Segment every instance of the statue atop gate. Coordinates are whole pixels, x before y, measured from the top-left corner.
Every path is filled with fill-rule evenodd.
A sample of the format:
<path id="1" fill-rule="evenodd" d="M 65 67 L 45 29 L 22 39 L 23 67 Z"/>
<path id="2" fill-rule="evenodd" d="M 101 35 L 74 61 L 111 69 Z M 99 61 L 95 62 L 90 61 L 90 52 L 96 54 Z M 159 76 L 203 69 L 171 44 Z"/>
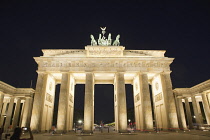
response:
<path id="1" fill-rule="evenodd" d="M 120 40 L 119 42 L 120 35 L 118 34 L 115 41 L 114 41 L 112 45 L 111 33 L 108 34 L 108 38 L 107 38 L 104 36 L 106 32 L 105 29 L 106 31 L 106 27 L 100 27 L 102 31 L 102 34 L 99 34 L 98 42 L 95 40 L 93 35 L 92 34 L 90 35 L 91 39 L 91 46 L 98 46 L 96 45 L 103 46 L 119 46 L 120 44 Z"/>

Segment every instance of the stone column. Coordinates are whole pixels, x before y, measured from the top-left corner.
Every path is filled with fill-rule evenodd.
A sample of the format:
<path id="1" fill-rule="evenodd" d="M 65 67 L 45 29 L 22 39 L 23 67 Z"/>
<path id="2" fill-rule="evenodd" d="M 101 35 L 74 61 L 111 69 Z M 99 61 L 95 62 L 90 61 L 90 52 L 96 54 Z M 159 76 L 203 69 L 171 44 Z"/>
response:
<path id="1" fill-rule="evenodd" d="M 60 90 L 58 110 L 57 126 L 57 130 L 61 132 L 66 132 L 67 130 L 67 111 L 68 107 L 69 93 L 70 81 L 70 77 L 69 73 L 65 72 L 63 73 L 62 74 L 61 85 Z"/>
<path id="2" fill-rule="evenodd" d="M 202 95 L 203 105 L 206 118 L 208 126 L 209 124 L 210 126 L 210 108 L 207 100 L 206 93 L 204 92 L 200 95 Z"/>
<path id="3" fill-rule="evenodd" d="M 19 125 L 21 126 L 23 117 L 24 108 L 25 104 L 25 100 L 21 100 L 22 106 L 21 112 L 19 113 L 21 113 L 19 121 Z"/>
<path id="4" fill-rule="evenodd" d="M 152 111 L 150 95 L 149 87 L 148 83 L 148 79 L 147 74 L 139 74 L 140 91 L 140 93 L 141 107 L 140 105 L 142 112 L 141 111 L 142 115 L 142 122 L 144 123 L 140 125 L 142 125 L 141 128 L 143 131 L 148 130 L 153 130 L 153 124 Z"/>
<path id="5" fill-rule="evenodd" d="M 183 128 L 181 119 L 181 115 L 179 107 L 179 103 L 178 100 L 180 99 L 175 96 L 175 101 L 177 113 L 177 115 L 179 127 L 180 128 L 182 129 Z"/>
<path id="6" fill-rule="evenodd" d="M 183 106 L 182 99 L 181 98 L 177 98 L 177 104 L 178 108 L 177 109 L 177 114 L 179 111 L 179 116 L 177 117 L 181 118 L 179 120 L 181 125 L 180 126 L 181 129 L 186 130 L 187 128 L 185 115 Z"/>
<path id="7" fill-rule="evenodd" d="M 4 97 L 4 96 L 3 92 L 0 91 L 0 113 L 2 116 L 1 110 L 2 112 L 2 108 Z M 0 118 L 1 118 L 1 117 L 0 116 Z"/>
<path id="8" fill-rule="evenodd" d="M 13 131 L 18 125 L 18 123 L 20 112 L 20 102 L 21 102 L 20 98 L 16 98 L 16 104 L 14 114 L 12 126 Z"/>
<path id="9" fill-rule="evenodd" d="M 206 93 L 207 99 L 210 107 L 210 93 Z"/>
<path id="10" fill-rule="evenodd" d="M 0 125 L 2 126 L 4 121 L 4 119 L 6 119 L 4 115 L 6 115 L 7 104 L 9 103 L 5 102 L 4 101 L 2 112 L 0 117 L 1 117 Z"/>
<path id="11" fill-rule="evenodd" d="M 117 98 L 118 114 L 118 128 L 119 132 L 127 132 L 127 115 L 126 98 L 125 87 L 124 74 L 123 72 L 119 72 L 115 74 L 116 78 L 116 90 Z"/>
<path id="12" fill-rule="evenodd" d="M 41 125 L 42 111 L 44 107 L 43 108 L 43 103 L 45 99 L 45 95 L 47 80 L 47 74 L 45 73 L 38 72 L 38 77 L 36 87 L 34 99 L 33 106 L 31 121 L 31 130 L 41 131 Z"/>
<path id="13" fill-rule="evenodd" d="M 8 128 L 9 128 L 12 115 L 13 108 L 14 104 L 14 97 L 10 97 L 10 101 L 6 116 L 6 121 L 4 127 L 5 132 Z"/>
<path id="14" fill-rule="evenodd" d="M 192 119 L 192 115 L 190 109 L 188 98 L 186 96 L 185 101 L 185 105 L 187 120 L 189 128 L 189 129 L 193 129 Z"/>
<path id="15" fill-rule="evenodd" d="M 34 98 L 30 97 L 29 106 L 29 110 L 28 114 L 29 112 L 28 119 L 30 120 L 27 121 L 27 125 L 25 126 L 30 127 L 31 123 L 32 112 L 33 104 L 33 99 Z"/>
<path id="16" fill-rule="evenodd" d="M 93 73 L 89 72 L 87 72 L 86 75 L 85 92 L 85 96 L 84 113 L 84 131 L 88 133 L 88 132 L 92 132 L 93 128 L 93 126 L 92 126 L 94 121 L 93 118 L 94 118 L 93 113 L 94 112 L 93 107 L 94 103 L 93 105 L 94 93 L 94 82 Z"/>
<path id="17" fill-rule="evenodd" d="M 199 105 L 199 100 L 196 100 L 196 102 L 198 110 L 199 116 L 201 120 L 201 124 L 203 124 L 203 117 L 201 112 L 200 103 Z"/>
<path id="18" fill-rule="evenodd" d="M 29 127 L 30 121 L 29 123 L 30 119 L 30 115 L 31 103 L 32 100 L 31 97 L 26 97 L 24 106 L 22 119 L 21 126 L 22 127 Z"/>
<path id="19" fill-rule="evenodd" d="M 196 101 L 194 94 L 193 96 L 191 96 L 193 108 L 196 122 L 199 126 L 201 124 L 201 120 L 200 116 L 198 112 L 198 109 Z"/>
<path id="20" fill-rule="evenodd" d="M 175 101 L 172 89 L 172 85 L 170 76 L 170 72 L 163 72 L 165 73 L 161 73 L 160 76 L 161 76 L 162 88 L 164 100 L 168 122 L 168 129 L 173 129 L 171 130 L 177 129 L 179 128 L 178 123 L 177 113 L 175 103 Z"/>

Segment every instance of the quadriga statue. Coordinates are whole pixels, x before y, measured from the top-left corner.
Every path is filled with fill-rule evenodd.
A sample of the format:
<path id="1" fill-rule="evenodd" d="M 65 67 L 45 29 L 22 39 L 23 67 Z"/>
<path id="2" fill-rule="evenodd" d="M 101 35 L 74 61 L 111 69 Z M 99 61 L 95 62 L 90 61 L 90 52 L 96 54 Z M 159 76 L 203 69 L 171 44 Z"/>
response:
<path id="1" fill-rule="evenodd" d="M 119 42 L 120 35 L 118 35 L 117 34 L 116 39 L 113 43 L 113 46 L 119 46 L 120 44 L 120 40 Z"/>

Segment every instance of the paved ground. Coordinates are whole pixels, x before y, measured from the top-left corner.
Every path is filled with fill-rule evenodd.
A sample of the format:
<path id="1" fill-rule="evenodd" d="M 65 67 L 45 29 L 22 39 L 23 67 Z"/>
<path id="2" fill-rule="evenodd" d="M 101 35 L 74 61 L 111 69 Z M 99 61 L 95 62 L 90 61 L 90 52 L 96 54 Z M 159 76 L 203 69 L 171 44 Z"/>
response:
<path id="1" fill-rule="evenodd" d="M 121 134 L 113 132 L 109 133 L 105 132 L 101 133 L 102 132 L 97 131 L 92 135 L 81 135 L 78 133 L 74 133 L 72 132 L 67 134 L 61 135 L 58 134 L 52 135 L 48 133 L 42 134 L 34 134 L 34 139 L 37 140 L 210 140 L 210 131 L 205 132 L 203 131 L 198 131 L 192 130 L 194 131 L 190 131 L 182 132 L 184 131 L 176 132 L 163 132 L 157 133 L 153 132 L 149 133 L 141 133 Z"/>

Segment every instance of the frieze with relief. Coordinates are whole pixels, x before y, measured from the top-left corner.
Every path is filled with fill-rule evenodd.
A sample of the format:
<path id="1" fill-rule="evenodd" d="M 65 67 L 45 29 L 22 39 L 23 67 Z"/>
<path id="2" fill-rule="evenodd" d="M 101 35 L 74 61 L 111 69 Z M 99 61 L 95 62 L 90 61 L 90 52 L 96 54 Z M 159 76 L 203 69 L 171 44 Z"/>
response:
<path id="1" fill-rule="evenodd" d="M 161 100 L 162 100 L 162 92 L 156 95 L 155 96 L 155 102 L 157 102 Z"/>
<path id="2" fill-rule="evenodd" d="M 69 100 L 72 104 L 73 102 L 73 98 L 72 94 L 69 94 Z"/>
<path id="3" fill-rule="evenodd" d="M 84 61 L 75 61 L 63 62 L 47 61 L 49 62 L 44 61 L 41 66 L 44 67 L 161 67 L 159 68 L 169 67 L 169 63 L 163 62 L 155 62 L 137 61 L 94 61 L 90 62 Z"/>
<path id="4" fill-rule="evenodd" d="M 51 103 L 52 103 L 53 99 L 53 96 L 48 93 L 46 95 L 46 100 Z"/>
<path id="5" fill-rule="evenodd" d="M 135 102 L 138 102 L 140 99 L 140 94 L 138 93 L 135 97 Z"/>

